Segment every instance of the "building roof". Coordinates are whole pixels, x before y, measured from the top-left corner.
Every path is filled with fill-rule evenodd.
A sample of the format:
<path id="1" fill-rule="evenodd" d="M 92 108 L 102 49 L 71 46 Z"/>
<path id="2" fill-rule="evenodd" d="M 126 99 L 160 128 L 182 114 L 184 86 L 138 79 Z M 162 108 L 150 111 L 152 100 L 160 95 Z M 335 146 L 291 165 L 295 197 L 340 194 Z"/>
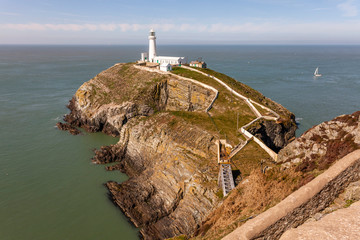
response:
<path id="1" fill-rule="evenodd" d="M 181 58 L 185 58 L 183 57 L 179 57 L 165 56 L 155 56 L 154 59 L 166 59 L 177 60 Z"/>
<path id="2" fill-rule="evenodd" d="M 165 66 L 172 65 L 170 63 L 163 63 L 159 66 Z"/>

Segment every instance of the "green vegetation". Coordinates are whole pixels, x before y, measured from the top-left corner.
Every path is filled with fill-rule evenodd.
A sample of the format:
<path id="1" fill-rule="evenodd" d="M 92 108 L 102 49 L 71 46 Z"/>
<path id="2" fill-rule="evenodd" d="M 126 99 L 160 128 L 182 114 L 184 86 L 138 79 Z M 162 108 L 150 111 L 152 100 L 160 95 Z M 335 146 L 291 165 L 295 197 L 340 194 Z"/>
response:
<path id="1" fill-rule="evenodd" d="M 346 208 L 350 206 L 351 204 L 355 202 L 353 199 L 348 199 L 347 198 L 346 203 L 344 207 Z"/>
<path id="2" fill-rule="evenodd" d="M 211 115 L 214 126 L 219 133 L 221 138 L 225 138 L 229 140 L 231 144 L 235 145 L 238 144 L 241 134 L 239 134 L 237 130 L 237 125 L 240 129 L 240 127 L 246 124 L 252 120 L 256 117 L 246 103 L 240 99 L 236 97 L 228 90 L 222 85 L 213 79 L 200 73 L 196 72 L 186 69 L 178 67 L 173 67 L 173 73 L 181 76 L 193 79 L 211 86 L 215 88 L 219 91 L 218 97 L 209 113 Z"/>
<path id="3" fill-rule="evenodd" d="M 180 235 L 172 238 L 166 239 L 169 240 L 188 240 L 187 236 L 185 235 Z"/>
<path id="4" fill-rule="evenodd" d="M 216 192 L 216 196 L 220 199 L 223 199 L 224 197 L 222 189 L 220 189 Z"/>
<path id="5" fill-rule="evenodd" d="M 239 167 L 241 171 L 243 177 L 249 176 L 251 172 L 255 169 L 261 170 L 261 161 L 268 162 L 268 163 L 273 161 L 272 160 L 268 154 L 260 147 L 254 141 L 250 141 L 242 150 L 240 154 L 235 155 L 232 160 L 235 166 Z"/>
<path id="6" fill-rule="evenodd" d="M 168 76 L 158 74 L 139 70 L 133 66 L 133 63 L 126 63 L 124 64 L 118 64 L 100 73 L 90 81 L 90 85 L 92 89 L 90 93 L 90 102 L 101 105 L 112 103 L 119 104 L 129 101 L 134 102 L 132 103 L 147 104 L 157 111 L 156 96 L 152 96 L 157 92 L 153 92 L 155 87 L 163 81 L 168 80 Z"/>
<path id="7" fill-rule="evenodd" d="M 248 86 L 224 74 L 215 71 L 210 69 L 197 69 L 207 74 L 214 76 L 222 81 L 235 90 L 239 93 L 269 108 L 278 113 L 281 117 L 285 119 L 289 118 L 290 112 L 288 111 L 280 105 L 272 101 L 264 96 L 264 95 Z M 261 109 L 260 113 L 261 112 L 265 110 L 260 108 L 260 109 L 256 106 L 255 107 L 259 110 Z"/>
<path id="8" fill-rule="evenodd" d="M 186 112 L 176 113 L 176 114 L 192 124 L 199 125 L 204 128 L 211 131 L 218 130 L 220 137 L 228 140 L 233 146 L 238 144 L 240 140 L 244 141 L 245 139 L 237 129 L 245 125 L 257 117 L 255 115 L 251 110 L 247 104 L 242 100 L 236 97 L 222 85 L 213 79 L 197 72 L 182 68 L 175 67 L 172 72 L 178 75 L 196 80 L 216 88 L 219 92 L 218 98 L 209 113 L 210 113 L 213 124 L 211 125 L 207 119 L 205 114 L 201 113 L 190 113 Z M 232 159 L 235 166 L 240 168 L 242 176 L 248 176 L 255 169 L 261 169 L 260 161 L 262 160 L 266 162 L 272 162 L 272 160 L 266 152 L 254 142 L 250 141 L 239 154 Z M 223 74 L 207 69 L 200 69 L 201 71 L 214 76 L 220 79 L 230 86 L 237 90 L 241 94 L 245 95 L 262 104 L 267 106 L 277 112 L 285 114 L 290 114 L 287 110 L 277 105 L 270 100 L 265 98 L 262 94 L 243 84 Z M 260 107 L 256 107 L 262 114 L 266 114 L 268 112 Z M 200 119 L 199 115 L 203 115 Z"/>

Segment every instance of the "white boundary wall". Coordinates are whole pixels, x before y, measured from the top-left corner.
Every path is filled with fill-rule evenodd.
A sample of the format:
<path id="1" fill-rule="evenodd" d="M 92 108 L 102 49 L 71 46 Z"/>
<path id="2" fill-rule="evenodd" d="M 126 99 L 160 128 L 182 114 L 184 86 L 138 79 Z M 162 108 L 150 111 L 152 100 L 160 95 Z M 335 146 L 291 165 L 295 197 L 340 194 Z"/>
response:
<path id="1" fill-rule="evenodd" d="M 243 134 L 249 138 L 253 138 L 254 141 L 269 154 L 271 158 L 273 158 L 276 163 L 277 159 L 277 154 L 267 146 L 259 139 L 257 138 L 249 132 L 243 128 L 240 129 Z"/>

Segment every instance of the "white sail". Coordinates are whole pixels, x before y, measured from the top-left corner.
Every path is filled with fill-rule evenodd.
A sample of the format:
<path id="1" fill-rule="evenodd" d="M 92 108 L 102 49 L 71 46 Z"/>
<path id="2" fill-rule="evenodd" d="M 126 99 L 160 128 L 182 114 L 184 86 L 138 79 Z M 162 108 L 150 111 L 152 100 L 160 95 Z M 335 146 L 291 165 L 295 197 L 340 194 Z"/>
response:
<path id="1" fill-rule="evenodd" d="M 318 67 L 317 67 L 314 73 L 315 77 L 318 73 Z"/>
<path id="2" fill-rule="evenodd" d="M 318 69 L 320 68 L 317 67 L 314 73 L 315 78 L 316 77 L 322 76 L 321 73 L 320 75 Z"/>

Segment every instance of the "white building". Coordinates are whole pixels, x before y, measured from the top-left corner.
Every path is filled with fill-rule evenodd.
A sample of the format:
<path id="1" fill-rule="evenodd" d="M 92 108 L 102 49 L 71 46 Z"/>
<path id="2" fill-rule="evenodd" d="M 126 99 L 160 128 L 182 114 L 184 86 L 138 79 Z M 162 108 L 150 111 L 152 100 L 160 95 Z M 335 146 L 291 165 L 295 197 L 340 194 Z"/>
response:
<path id="1" fill-rule="evenodd" d="M 164 63 L 168 63 L 174 65 L 185 64 L 187 62 L 185 57 L 179 57 L 163 56 L 156 56 L 153 58 L 153 62 L 161 64 Z"/>
<path id="2" fill-rule="evenodd" d="M 142 53 L 141 54 L 141 61 L 148 61 L 148 53 L 146 52 Z"/>
<path id="3" fill-rule="evenodd" d="M 176 65 L 183 64 L 187 63 L 187 59 L 184 57 L 161 56 L 156 56 L 156 38 L 155 33 L 153 29 L 151 29 L 150 32 L 148 39 L 149 39 L 149 50 L 148 54 L 146 53 L 141 53 L 141 61 L 153 62 L 154 63 L 159 63 L 160 65 L 164 63 L 167 64 Z"/>
<path id="4" fill-rule="evenodd" d="M 171 71 L 172 69 L 172 67 L 170 63 L 164 63 L 160 64 L 160 70 L 163 71 Z"/>

